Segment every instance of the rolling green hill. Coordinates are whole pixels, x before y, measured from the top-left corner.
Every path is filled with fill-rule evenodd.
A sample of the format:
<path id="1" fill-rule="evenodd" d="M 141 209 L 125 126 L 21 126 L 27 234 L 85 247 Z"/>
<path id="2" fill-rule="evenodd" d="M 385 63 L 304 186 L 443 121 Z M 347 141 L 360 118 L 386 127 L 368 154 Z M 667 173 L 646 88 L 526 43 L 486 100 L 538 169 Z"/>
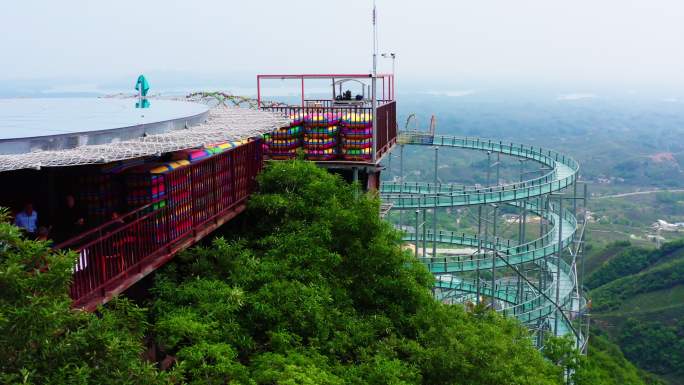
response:
<path id="1" fill-rule="evenodd" d="M 684 384 L 684 298 L 684 241 L 676 241 L 665 244 L 659 250 L 651 250 L 622 243 L 610 245 L 601 251 L 590 254 L 592 260 L 590 272 L 585 281 L 592 299 L 594 324 L 620 346 L 626 357 L 643 369 L 656 374 L 668 383 L 674 385 Z"/>

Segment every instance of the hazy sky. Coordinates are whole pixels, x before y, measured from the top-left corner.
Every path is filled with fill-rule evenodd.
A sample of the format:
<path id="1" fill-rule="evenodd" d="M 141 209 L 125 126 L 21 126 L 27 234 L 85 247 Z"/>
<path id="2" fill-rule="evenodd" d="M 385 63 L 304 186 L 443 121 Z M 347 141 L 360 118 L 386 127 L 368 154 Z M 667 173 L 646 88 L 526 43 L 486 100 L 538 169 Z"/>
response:
<path id="1" fill-rule="evenodd" d="M 246 80 L 245 84 L 253 84 L 253 74 L 261 72 L 367 72 L 371 65 L 370 14 L 373 0 L 258 0 L 131 1 L 23 0 L 4 2 L 0 16 L 0 81 L 66 78 L 86 84 L 127 79 L 142 72 L 204 83 L 216 78 Z M 684 87 L 684 0 L 424 0 L 416 1 L 378 0 L 380 50 L 398 53 L 398 77 L 408 84 L 425 82 L 448 85 L 506 82 L 520 84 L 616 84 Z M 383 70 L 390 70 L 390 61 L 382 60 Z"/>

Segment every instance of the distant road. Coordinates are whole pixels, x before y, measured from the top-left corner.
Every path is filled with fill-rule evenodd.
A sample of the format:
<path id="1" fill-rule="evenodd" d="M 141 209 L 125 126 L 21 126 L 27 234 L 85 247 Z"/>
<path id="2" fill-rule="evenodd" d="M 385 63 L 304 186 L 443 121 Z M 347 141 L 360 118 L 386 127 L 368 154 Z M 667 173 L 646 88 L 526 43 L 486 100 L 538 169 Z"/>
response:
<path id="1" fill-rule="evenodd" d="M 641 191 L 633 192 L 616 194 L 610 195 L 606 195 L 597 197 L 597 199 L 612 198 L 617 198 L 638 195 L 642 195 L 660 192 L 684 192 L 684 189 L 656 189 L 654 190 Z"/>

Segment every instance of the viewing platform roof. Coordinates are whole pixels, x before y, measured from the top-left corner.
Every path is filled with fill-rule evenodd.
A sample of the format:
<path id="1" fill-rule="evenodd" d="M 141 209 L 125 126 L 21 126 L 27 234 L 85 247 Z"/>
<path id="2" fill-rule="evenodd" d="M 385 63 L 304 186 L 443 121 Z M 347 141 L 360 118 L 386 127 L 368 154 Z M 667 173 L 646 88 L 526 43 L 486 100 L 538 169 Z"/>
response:
<path id="1" fill-rule="evenodd" d="M 181 101 L 152 99 L 150 108 L 136 109 L 134 99 L 101 98 L 97 99 L 14 99 L 0 101 L 0 127 L 3 134 L 0 138 L 0 171 L 33 168 L 67 166 L 102 163 L 161 154 L 183 149 L 194 148 L 225 141 L 235 141 L 261 135 L 287 124 L 287 119 L 275 113 L 244 108 L 231 108 L 223 106 L 212 108 L 202 104 Z"/>

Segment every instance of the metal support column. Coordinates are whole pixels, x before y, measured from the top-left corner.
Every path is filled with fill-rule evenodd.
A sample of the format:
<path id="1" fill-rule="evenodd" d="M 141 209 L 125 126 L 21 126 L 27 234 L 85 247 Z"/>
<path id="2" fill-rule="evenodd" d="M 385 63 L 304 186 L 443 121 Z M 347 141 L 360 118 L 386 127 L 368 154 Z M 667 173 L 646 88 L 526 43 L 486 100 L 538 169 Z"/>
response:
<path id="1" fill-rule="evenodd" d="M 545 203 L 543 195 L 542 197 L 538 198 L 538 204 L 540 216 L 539 237 L 540 239 L 543 238 L 544 232 L 545 234 L 544 227 L 544 220 L 545 222 L 544 210 L 545 206 L 544 205 Z"/>
<path id="2" fill-rule="evenodd" d="M 496 259 L 498 251 L 497 223 L 497 214 L 498 206 L 495 205 L 493 210 L 492 221 L 492 232 L 494 247 L 492 251 L 491 287 L 491 306 L 494 310 L 495 299 L 496 279 Z"/>
<path id="3" fill-rule="evenodd" d="M 583 244 L 580 244 L 581 251 L 580 260 L 580 269 L 581 271 L 580 276 L 580 280 L 579 287 L 581 295 L 583 292 L 583 284 L 585 273 L 585 266 L 584 243 L 584 239 L 582 239 Z M 583 207 L 582 207 L 584 226 L 588 225 L 587 224 L 587 213 L 588 185 L 584 183 L 583 194 Z"/>
<path id="4" fill-rule="evenodd" d="M 479 255 L 476 261 L 476 304 L 479 305 L 480 303 L 481 295 L 480 274 L 480 260 Z M 481 244 L 482 240 L 478 238 L 478 248 L 481 248 Z"/>
<path id="5" fill-rule="evenodd" d="M 359 171 L 357 167 L 353 167 L 352 170 L 353 175 L 354 191 L 354 196 L 357 200 L 358 198 L 359 191 L 358 186 L 356 186 L 359 180 Z"/>
<path id="6" fill-rule="evenodd" d="M 436 241 L 437 233 L 437 208 L 438 210 L 437 204 L 438 198 L 436 198 L 434 202 L 433 215 L 433 233 L 432 254 L 432 258 L 436 257 L 436 251 L 437 245 Z M 435 147 L 434 170 L 434 184 L 435 192 L 439 191 L 438 190 L 438 159 L 439 147 Z"/>
<path id="7" fill-rule="evenodd" d="M 372 162 L 375 164 L 377 160 L 377 149 L 378 151 L 377 142 L 378 137 L 377 132 L 378 128 L 377 119 L 377 78 L 374 70 L 372 77 L 371 99 L 372 119 Z"/>
<path id="8" fill-rule="evenodd" d="M 520 221 L 522 225 L 521 231 L 522 229 L 521 238 L 521 244 L 525 243 L 526 241 L 526 222 L 527 212 L 526 207 L 527 201 L 523 201 L 523 208 L 522 217 Z"/>
<path id="9" fill-rule="evenodd" d="M 498 186 L 500 183 L 500 163 L 501 165 L 500 158 L 500 153 L 497 152 L 496 171 L 496 185 Z"/>
<path id="10" fill-rule="evenodd" d="M 575 182 L 573 184 L 573 197 L 572 201 L 573 203 L 573 207 L 572 212 L 575 217 L 577 216 L 577 180 L 575 180 Z"/>
<path id="11" fill-rule="evenodd" d="M 400 144 L 400 155 L 399 176 L 400 196 L 401 196 L 403 192 L 404 174 L 404 144 Z M 402 230 L 404 225 L 403 220 L 403 210 L 399 210 L 399 225 Z"/>
<path id="12" fill-rule="evenodd" d="M 476 291 L 477 297 L 476 302 L 479 306 L 480 302 L 481 293 L 480 290 L 480 260 L 482 257 L 482 237 L 481 239 L 482 231 L 482 205 L 478 205 L 478 218 L 477 231 L 478 247 L 476 257 Z"/>
<path id="13" fill-rule="evenodd" d="M 540 221 L 540 238 L 541 240 L 546 232 L 545 218 L 548 214 L 548 200 L 542 195 L 540 205 L 540 212 L 541 216 Z M 546 285 L 547 281 L 548 265 L 548 258 L 544 254 L 543 261 L 541 266 L 540 275 L 540 290 L 545 291 L 547 287 Z"/>
<path id="14" fill-rule="evenodd" d="M 426 219 L 427 221 L 426 215 L 427 217 L 427 209 L 422 209 L 422 217 L 423 229 L 422 233 L 423 237 L 422 250 L 422 256 L 426 258 L 426 252 L 427 234 Z"/>
<path id="15" fill-rule="evenodd" d="M 558 237 L 557 241 L 558 245 L 557 251 L 556 272 L 556 303 L 557 307 L 555 312 L 556 314 L 554 321 L 554 334 L 558 337 L 558 326 L 559 318 L 561 315 L 558 309 L 560 306 L 560 267 L 562 259 L 562 254 L 563 248 L 562 241 L 563 219 L 563 198 L 560 198 L 559 201 L 558 213 L 557 213 L 559 217 L 558 222 Z"/>
<path id="16" fill-rule="evenodd" d="M 415 256 L 416 260 L 418 258 L 419 248 L 419 220 L 420 210 L 416 210 L 415 213 L 415 230 L 414 228 L 415 234 Z"/>
<path id="17" fill-rule="evenodd" d="M 488 151 L 487 154 L 487 163 L 486 176 L 486 180 L 485 187 L 490 187 L 490 183 L 491 163 L 491 151 Z"/>

